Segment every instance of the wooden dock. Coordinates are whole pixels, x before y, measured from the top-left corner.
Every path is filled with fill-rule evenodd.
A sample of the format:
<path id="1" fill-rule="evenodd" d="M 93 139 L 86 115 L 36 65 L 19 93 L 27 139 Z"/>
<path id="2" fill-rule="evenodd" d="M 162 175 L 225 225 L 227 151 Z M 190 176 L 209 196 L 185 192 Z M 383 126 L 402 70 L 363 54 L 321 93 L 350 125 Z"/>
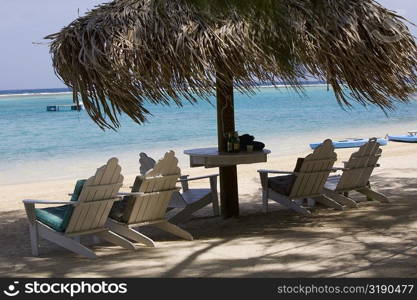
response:
<path id="1" fill-rule="evenodd" d="M 80 111 L 84 109 L 83 104 L 78 105 L 74 104 L 69 104 L 71 105 L 48 105 L 47 107 L 47 111 L 51 111 L 49 112 L 56 111 Z"/>

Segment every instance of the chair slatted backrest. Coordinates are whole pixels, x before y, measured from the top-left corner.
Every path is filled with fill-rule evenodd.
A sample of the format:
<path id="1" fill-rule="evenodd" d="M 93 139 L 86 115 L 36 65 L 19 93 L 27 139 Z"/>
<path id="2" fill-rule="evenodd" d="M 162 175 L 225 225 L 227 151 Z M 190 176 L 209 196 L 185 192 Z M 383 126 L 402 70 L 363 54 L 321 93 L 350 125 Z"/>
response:
<path id="1" fill-rule="evenodd" d="M 327 139 L 320 146 L 315 149 L 313 153 L 305 157 L 297 173 L 296 179 L 292 187 L 289 197 L 294 199 L 311 196 L 316 196 L 321 194 L 325 183 L 332 169 L 337 157 L 331 140 Z"/>
<path id="2" fill-rule="evenodd" d="M 140 195 L 136 195 L 131 209 L 127 217 L 127 224 L 135 224 L 156 221 L 164 219 L 167 207 L 173 192 L 178 190 L 176 183 L 180 175 L 180 170 L 178 166 L 178 161 L 173 151 L 168 151 L 165 156 L 154 165 L 153 169 L 148 170 L 143 176 L 139 191 Z"/>
<path id="3" fill-rule="evenodd" d="M 154 168 L 156 161 L 150 157 L 145 153 L 141 152 L 139 156 L 140 156 L 139 160 L 140 168 L 140 172 L 141 176 L 144 176 L 150 169 Z M 171 198 L 169 203 L 171 208 L 172 207 L 185 207 L 187 204 L 179 191 L 174 191 Z"/>
<path id="4" fill-rule="evenodd" d="M 382 152 L 382 150 L 376 138 L 371 138 L 369 142 L 360 147 L 358 151 L 352 154 L 349 160 L 345 165 L 346 170 L 344 170 L 338 183 L 335 190 L 351 190 L 357 188 L 365 187 L 366 186 L 373 171 L 377 164 Z"/>
<path id="5" fill-rule="evenodd" d="M 123 183 L 123 177 L 121 174 L 121 169 L 117 158 L 111 158 L 106 164 L 97 169 L 96 174 L 88 179 L 85 183 L 79 196 L 77 205 L 75 207 L 65 233 L 69 235 L 79 233 L 97 230 L 103 228 L 112 206 Z"/>

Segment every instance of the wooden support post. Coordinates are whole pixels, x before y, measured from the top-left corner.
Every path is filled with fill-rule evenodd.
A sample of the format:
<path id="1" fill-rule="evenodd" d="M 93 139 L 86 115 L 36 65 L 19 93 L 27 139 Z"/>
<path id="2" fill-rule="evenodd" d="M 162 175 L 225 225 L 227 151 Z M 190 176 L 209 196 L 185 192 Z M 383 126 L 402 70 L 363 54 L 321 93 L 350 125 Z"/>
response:
<path id="1" fill-rule="evenodd" d="M 220 71 L 218 71 L 216 75 L 216 86 L 217 108 L 218 141 L 218 149 L 222 152 L 226 152 L 227 148 L 226 133 L 235 131 L 233 88 L 233 78 L 228 76 Z M 238 187 L 237 178 L 237 170 L 236 166 L 219 167 L 220 181 L 221 214 L 224 218 L 239 217 Z"/>

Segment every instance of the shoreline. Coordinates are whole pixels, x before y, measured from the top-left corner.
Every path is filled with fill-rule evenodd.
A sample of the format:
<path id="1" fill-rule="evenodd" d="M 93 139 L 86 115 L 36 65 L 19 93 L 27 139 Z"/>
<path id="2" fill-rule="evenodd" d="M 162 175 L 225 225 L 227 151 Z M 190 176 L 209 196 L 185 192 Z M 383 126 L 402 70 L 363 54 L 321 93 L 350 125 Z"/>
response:
<path id="1" fill-rule="evenodd" d="M 95 169 L 106 162 L 106 160 L 97 159 L 99 163 L 83 161 L 72 167 L 76 170 L 74 174 L 64 174 L 67 167 L 63 166 L 54 171 L 58 173 L 62 172 L 60 177 L 42 178 L 36 177 L 39 172 L 40 168 L 31 171 L 29 175 L 33 175 L 32 180 L 28 182 L 20 181 L 1 185 L 0 194 L 0 212 L 11 211 L 24 209 L 21 200 L 29 198 L 33 199 L 60 200 L 64 201 L 68 198 L 67 194 L 72 192 L 76 180 L 82 178 L 86 178 L 92 175 Z M 306 146 L 303 150 L 285 154 L 277 152 L 273 155 L 269 155 L 267 163 L 263 163 L 244 165 L 238 165 L 239 189 L 239 194 L 244 195 L 253 194 L 260 190 L 259 180 L 257 170 L 263 168 L 285 170 L 292 170 L 295 164 L 297 157 L 303 157 L 312 152 Z M 409 167 L 409 162 L 413 160 L 417 149 L 417 144 L 403 143 L 390 143 L 386 146 L 382 147 L 383 151 L 381 161 L 381 168 L 376 169 L 375 174 L 386 174 L 390 176 L 394 174 L 398 177 L 417 177 L 417 170 Z M 122 167 L 122 172 L 125 178 L 123 187 L 124 191 L 128 191 L 139 171 L 138 154 L 134 153 L 131 157 L 118 157 Z M 190 168 L 188 164 L 188 158 L 177 150 L 176 152 L 180 162 L 180 166 L 183 174 L 188 174 L 191 176 L 199 176 L 218 173 L 218 168 Z M 337 166 L 348 159 L 351 153 L 355 152 L 359 148 L 350 148 L 346 149 L 336 149 L 338 156 Z M 203 179 L 202 181 L 193 182 L 193 186 L 202 187 L 208 184 Z M 160 156 L 154 156 L 157 160 Z"/>
<path id="2" fill-rule="evenodd" d="M 165 147 L 158 146 L 158 148 L 142 147 L 138 144 L 130 145 L 126 151 L 126 144 L 112 150 L 104 150 L 100 152 L 88 151 L 82 153 L 78 152 L 73 154 L 46 159 L 19 160 L 14 163 L 3 162 L 0 174 L 0 187 L 19 184 L 30 184 L 39 182 L 62 181 L 88 176 L 90 172 L 105 162 L 111 157 L 118 157 L 123 169 L 130 175 L 138 170 L 138 156 L 140 152 L 144 152 L 155 159 L 159 159 L 167 151 L 174 150 L 179 161 L 179 166 L 183 169 L 189 169 L 189 157 L 182 152 L 186 149 L 212 147 L 214 144 L 188 141 L 184 144 L 174 143 Z M 266 144 L 266 149 L 271 150 L 270 159 L 306 154 L 312 151 L 308 144 L 322 141 L 328 138 L 336 141 L 348 138 L 360 138 L 383 137 L 388 133 L 401 133 L 414 126 L 414 122 L 405 122 L 400 124 L 383 126 L 378 125 L 365 127 L 340 128 L 336 131 L 331 128 L 313 132 L 295 133 L 286 137 L 279 136 L 255 137 Z M 402 144 L 389 141 L 388 145 Z M 388 127 L 392 129 L 386 133 Z M 350 148 L 352 152 L 356 148 Z"/>

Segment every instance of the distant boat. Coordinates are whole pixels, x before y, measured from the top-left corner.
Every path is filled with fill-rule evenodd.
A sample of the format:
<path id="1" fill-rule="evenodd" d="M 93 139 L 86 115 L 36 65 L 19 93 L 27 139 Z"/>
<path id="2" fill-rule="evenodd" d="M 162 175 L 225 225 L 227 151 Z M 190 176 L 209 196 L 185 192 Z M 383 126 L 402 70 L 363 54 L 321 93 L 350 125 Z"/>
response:
<path id="1" fill-rule="evenodd" d="M 365 138 L 346 138 L 348 139 L 333 142 L 333 146 L 336 148 L 351 148 L 360 147 L 369 141 L 369 139 Z M 381 146 L 383 146 L 387 145 L 388 141 L 387 139 L 383 138 L 378 138 L 377 141 Z M 314 143 L 310 144 L 310 148 L 314 149 L 321 145 L 323 143 L 319 142 L 321 143 Z"/>
<path id="2" fill-rule="evenodd" d="M 389 135 L 387 136 L 390 141 L 402 142 L 411 143 L 417 143 L 417 130 L 413 130 L 408 132 L 408 135 Z"/>

